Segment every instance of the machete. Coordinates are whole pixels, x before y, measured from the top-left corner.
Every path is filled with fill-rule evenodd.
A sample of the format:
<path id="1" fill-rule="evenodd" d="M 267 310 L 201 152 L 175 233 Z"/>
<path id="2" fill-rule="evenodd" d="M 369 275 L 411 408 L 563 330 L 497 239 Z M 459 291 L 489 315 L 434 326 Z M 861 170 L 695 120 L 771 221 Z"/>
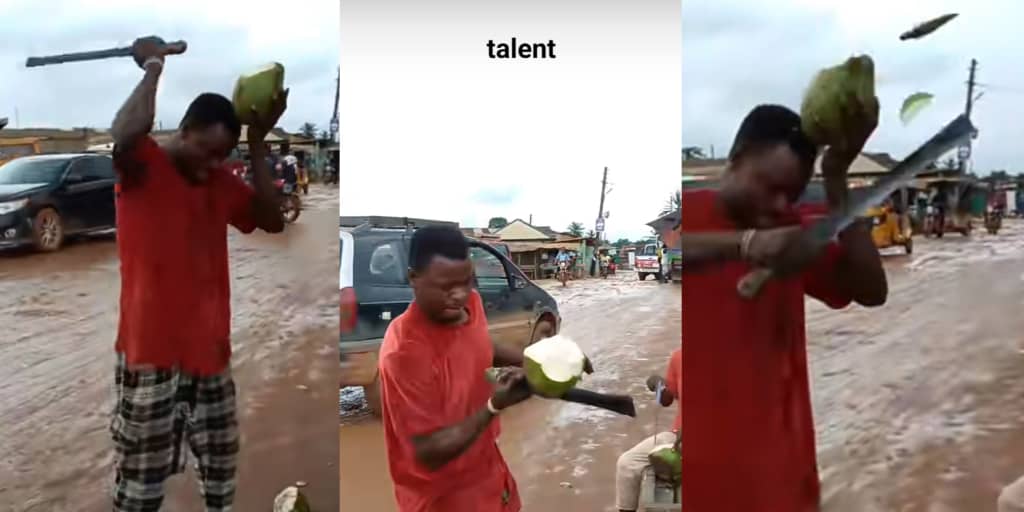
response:
<path id="1" fill-rule="evenodd" d="M 804 241 L 817 248 L 823 248 L 843 230 L 851 224 L 868 209 L 875 206 L 913 178 L 929 164 L 976 135 L 977 131 L 967 116 L 962 113 L 938 133 L 894 167 L 870 186 L 858 192 L 845 211 L 832 214 L 813 224 L 803 233 Z M 750 299 L 756 296 L 767 281 L 773 277 L 774 271 L 768 268 L 757 268 L 746 275 L 740 280 L 737 286 L 738 293 L 744 298 Z"/>
<path id="2" fill-rule="evenodd" d="M 628 395 L 607 394 L 573 387 L 569 389 L 561 396 L 556 398 L 561 400 L 599 408 L 630 417 L 636 417 L 635 405 L 632 397 Z M 500 368 L 488 368 L 485 372 L 485 377 L 487 381 L 493 384 L 497 382 Z M 524 380 L 522 385 L 529 386 Z"/>
<path id="3" fill-rule="evenodd" d="M 132 57 L 132 46 L 126 46 L 101 50 L 70 53 L 49 56 L 35 57 L 28 58 L 26 62 L 26 67 L 37 67 L 46 65 L 97 60 L 121 57 Z M 184 53 L 187 49 L 187 45 L 185 41 L 179 41 L 166 43 L 160 38 L 153 37 L 154 40 L 166 47 L 168 55 L 175 55 Z"/>

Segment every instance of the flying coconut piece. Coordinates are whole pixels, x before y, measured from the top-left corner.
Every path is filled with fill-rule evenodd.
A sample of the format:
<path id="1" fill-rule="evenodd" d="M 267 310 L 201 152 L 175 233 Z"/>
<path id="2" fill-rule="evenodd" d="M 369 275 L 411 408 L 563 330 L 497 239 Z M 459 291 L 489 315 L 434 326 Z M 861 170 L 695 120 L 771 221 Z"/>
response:
<path id="1" fill-rule="evenodd" d="M 958 16 L 957 12 L 940 16 L 917 25 L 912 29 L 905 32 L 900 35 L 900 40 L 918 39 L 930 34 L 953 19 Z"/>
<path id="2" fill-rule="evenodd" d="M 931 104 L 934 97 L 932 94 L 924 92 L 917 92 L 907 97 L 903 103 L 900 112 L 900 118 L 904 125 L 908 124 L 922 111 Z"/>
<path id="3" fill-rule="evenodd" d="M 567 391 L 576 385 L 584 373 L 587 358 L 578 345 L 570 339 L 561 334 L 538 341 L 524 349 L 524 368 L 527 379 L 534 393 L 549 398 L 559 398 Z"/>
<path id="4" fill-rule="evenodd" d="M 274 499 L 273 512 L 312 512 L 307 500 L 300 490 L 307 485 L 303 482 L 297 482 L 294 486 L 290 486 L 281 491 Z"/>
<path id="5" fill-rule="evenodd" d="M 844 126 L 844 110 L 860 109 L 869 111 L 877 109 L 877 99 L 875 95 L 875 84 L 874 65 L 872 59 L 866 55 L 850 57 L 842 64 L 819 71 L 806 91 L 801 106 L 801 122 L 803 130 L 817 146 L 845 145 L 848 127 Z"/>
<path id="6" fill-rule="evenodd" d="M 8 118 L 4 117 L 3 117 L 1 118 L 0 119 L 0 129 L 3 129 L 8 123 Z"/>

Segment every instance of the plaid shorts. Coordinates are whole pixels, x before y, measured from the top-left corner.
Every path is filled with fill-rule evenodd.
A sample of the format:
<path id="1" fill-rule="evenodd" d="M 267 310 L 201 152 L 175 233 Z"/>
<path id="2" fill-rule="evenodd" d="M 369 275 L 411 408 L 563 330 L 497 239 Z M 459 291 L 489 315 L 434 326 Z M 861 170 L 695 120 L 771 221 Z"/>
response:
<path id="1" fill-rule="evenodd" d="M 235 388 L 229 368 L 218 375 L 198 377 L 173 369 L 128 369 L 123 354 L 118 354 L 115 380 L 116 400 L 110 427 L 116 452 L 115 465 L 114 511 L 133 512 L 157 512 L 164 499 L 164 481 L 170 476 L 184 471 L 188 455 L 183 450 L 186 441 L 195 457 L 200 489 L 207 511 L 229 511 L 234 500 L 236 459 L 239 448 L 239 436 L 235 405 Z"/>

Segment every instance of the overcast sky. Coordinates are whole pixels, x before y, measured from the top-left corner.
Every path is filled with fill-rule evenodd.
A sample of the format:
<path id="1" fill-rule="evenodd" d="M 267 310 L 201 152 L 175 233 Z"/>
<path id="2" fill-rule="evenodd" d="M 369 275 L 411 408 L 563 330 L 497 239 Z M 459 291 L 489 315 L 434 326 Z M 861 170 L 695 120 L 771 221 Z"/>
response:
<path id="1" fill-rule="evenodd" d="M 0 117 L 8 117 L 13 128 L 16 121 L 23 127 L 109 127 L 113 115 L 141 77 L 140 71 L 129 58 L 25 69 L 26 57 L 129 45 L 138 36 L 157 35 L 167 40 L 185 39 L 190 46 L 186 54 L 168 59 L 158 98 L 158 120 L 166 129 L 176 126 L 189 102 L 201 92 L 216 92 L 230 97 L 236 76 L 276 60 L 286 66 L 285 86 L 290 88 L 289 107 L 279 126 L 294 132 L 306 121 L 327 130 L 332 113 L 338 60 L 338 0 L 293 0 L 288 2 L 188 0 L 161 1 L 119 0 L 0 0 L 0 27 L 4 42 L 0 46 Z"/>
<path id="2" fill-rule="evenodd" d="M 1020 137 L 1024 108 L 1024 35 L 1018 22 L 1024 17 L 1024 3 L 1013 0 L 997 0 L 912 2 L 895 0 L 721 0 L 714 2 L 683 2 L 683 146 L 714 147 L 716 156 L 725 156 L 741 118 L 757 103 L 779 103 L 798 109 L 803 90 L 818 69 L 839 63 L 854 53 L 868 53 L 875 60 L 878 94 L 882 110 L 879 128 L 867 145 L 868 151 L 885 151 L 901 159 L 963 111 L 966 95 L 966 83 L 971 57 L 979 60 L 977 81 L 986 85 L 983 96 L 976 104 L 972 119 L 981 131 L 974 147 L 974 171 L 984 173 L 996 169 L 1024 172 L 1024 147 Z M 901 42 L 897 36 L 920 21 L 955 11 L 961 15 L 928 37 Z M 905 127 L 897 115 L 904 97 L 919 90 L 936 95 L 933 104 Z"/>

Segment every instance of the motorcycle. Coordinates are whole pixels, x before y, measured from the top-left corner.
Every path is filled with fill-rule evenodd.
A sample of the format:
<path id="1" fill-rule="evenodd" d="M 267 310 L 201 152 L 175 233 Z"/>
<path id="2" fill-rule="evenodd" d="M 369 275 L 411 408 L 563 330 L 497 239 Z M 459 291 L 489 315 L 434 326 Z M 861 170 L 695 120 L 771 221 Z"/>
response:
<path id="1" fill-rule="evenodd" d="M 302 208 L 298 187 L 294 184 L 286 183 L 284 179 L 277 179 L 273 182 L 281 197 L 281 203 L 280 207 L 281 211 L 282 219 L 286 224 L 294 223 L 298 218 Z"/>

